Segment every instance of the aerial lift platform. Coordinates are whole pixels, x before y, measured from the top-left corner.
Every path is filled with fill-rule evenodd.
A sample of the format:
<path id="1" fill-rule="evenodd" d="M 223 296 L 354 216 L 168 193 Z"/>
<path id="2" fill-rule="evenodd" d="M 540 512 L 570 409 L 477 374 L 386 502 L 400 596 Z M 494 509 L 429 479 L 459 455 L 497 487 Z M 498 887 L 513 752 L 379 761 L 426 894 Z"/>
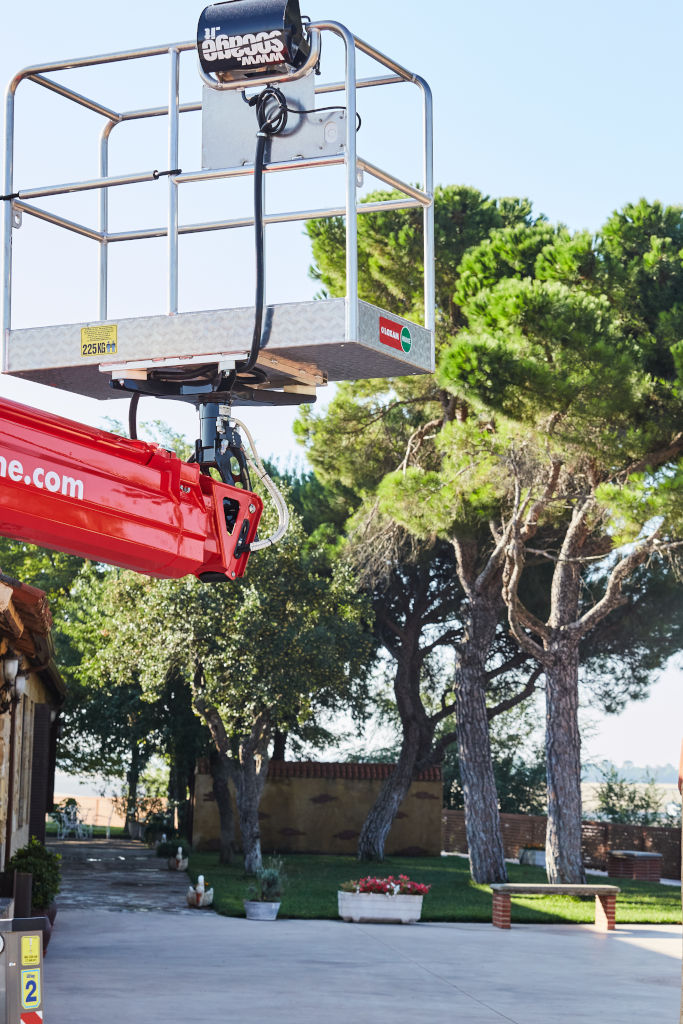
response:
<path id="1" fill-rule="evenodd" d="M 308 22 L 299 12 L 297 0 L 226 0 L 202 11 L 195 40 L 27 67 L 13 78 L 7 90 L 3 230 L 3 373 L 101 400 L 131 394 L 130 441 L 0 400 L 0 533 L 157 575 L 176 576 L 191 572 L 205 579 L 227 579 L 242 575 L 249 553 L 281 538 L 287 526 L 285 505 L 254 452 L 245 452 L 232 407 L 310 403 L 327 382 L 430 373 L 434 368 L 434 247 L 431 91 L 425 81 L 333 21 Z M 98 262 L 98 318 L 64 324 L 12 327 L 13 237 L 27 216 L 96 243 Z M 27 187 L 14 179 L 15 96 L 27 82 L 100 116 L 99 177 Z M 421 208 L 423 228 L 424 319 L 419 323 L 360 299 L 357 242 L 358 217 L 377 212 Z M 334 217 L 344 218 L 346 297 L 268 305 L 264 241 L 268 226 Z M 179 310 L 179 239 L 185 235 L 203 236 L 253 226 L 256 273 L 255 301 L 236 308 Z M 359 90 L 389 90 L 397 85 L 419 90 L 423 117 L 411 140 L 422 151 L 422 182 L 418 188 L 364 158 L 358 150 L 357 111 Z M 109 317 L 109 254 L 114 244 L 165 238 L 166 312 L 123 318 Z M 121 111 L 64 83 L 59 73 L 87 70 L 90 84 L 94 70 L 167 56 L 168 104 Z M 189 402 L 197 407 L 201 433 L 191 464 L 136 439 L 136 407 L 141 394 Z M 273 175 L 296 175 L 305 169 L 342 166 L 345 190 L 337 206 L 267 212 L 266 181 Z M 253 177 L 254 207 L 240 218 L 180 223 L 179 192 L 217 181 L 234 182 Z M 167 121 L 167 147 L 158 168 L 108 173 L 111 134 L 148 119 Z M 168 192 L 166 221 L 154 227 L 130 225 L 125 231 L 110 229 L 109 191 L 154 181 Z M 180 135 L 185 116 L 202 111 L 201 167 L 179 168 Z M 100 195 L 97 224 L 83 223 L 50 206 L 50 199 L 93 191 Z M 261 502 L 251 489 L 249 464 L 276 502 L 280 523 L 271 538 L 256 538 Z M 181 54 L 196 49 L 203 97 L 195 102 L 180 102 Z M 324 81 L 324 38 L 341 39 L 345 55 L 344 81 Z M 359 203 L 357 191 L 365 173 L 391 190 L 390 198 Z M 150 558 L 143 552 L 158 510 L 169 530 L 150 541 Z M 355 69 L 358 52 L 371 59 L 378 73 L 360 79 Z M 120 508 L 113 499 L 119 485 L 128 493 Z M 337 106 L 329 107 L 328 94 L 340 95 Z M 90 483 L 95 460 L 99 484 Z M 30 515 L 21 508 L 34 497 Z M 30 450 L 34 426 L 37 450 Z"/>

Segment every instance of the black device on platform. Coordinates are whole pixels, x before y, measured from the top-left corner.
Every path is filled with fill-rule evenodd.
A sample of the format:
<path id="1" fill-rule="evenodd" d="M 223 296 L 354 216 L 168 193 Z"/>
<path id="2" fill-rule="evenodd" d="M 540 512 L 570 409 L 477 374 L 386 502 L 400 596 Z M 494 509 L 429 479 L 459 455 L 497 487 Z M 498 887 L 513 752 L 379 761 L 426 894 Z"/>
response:
<path id="1" fill-rule="evenodd" d="M 222 80 L 247 80 L 251 77 L 262 77 L 272 72 L 273 76 L 299 69 L 310 55 L 310 43 L 305 33 L 297 0 L 226 0 L 208 7 L 200 15 L 197 32 L 197 45 L 201 66 L 206 73 L 215 74 Z"/>

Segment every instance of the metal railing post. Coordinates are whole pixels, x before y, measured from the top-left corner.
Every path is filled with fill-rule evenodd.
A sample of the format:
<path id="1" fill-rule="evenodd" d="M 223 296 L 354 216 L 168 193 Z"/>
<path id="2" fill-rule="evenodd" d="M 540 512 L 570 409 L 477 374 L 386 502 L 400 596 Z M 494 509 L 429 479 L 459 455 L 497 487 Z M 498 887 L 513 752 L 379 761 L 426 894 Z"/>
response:
<path id="1" fill-rule="evenodd" d="M 99 199 L 99 230 L 104 236 L 99 245 L 99 320 L 106 320 L 108 315 L 108 242 L 107 237 L 109 229 L 109 205 L 108 201 L 109 189 L 101 189 Z M 100 140 L 100 175 L 104 178 L 108 177 L 109 169 L 109 137 L 116 122 L 111 120 L 103 128 Z"/>
<path id="2" fill-rule="evenodd" d="M 424 190 L 431 198 L 431 203 L 423 208 L 424 274 L 424 327 L 429 330 L 435 330 L 435 270 L 434 247 L 435 242 L 434 213 L 433 130 L 433 105 L 431 89 L 424 79 L 416 76 L 416 82 L 422 88 L 424 105 L 423 110 L 423 183 Z"/>
<path id="3" fill-rule="evenodd" d="M 13 217 L 12 201 L 8 199 L 3 202 L 3 250 L 2 269 L 3 281 L 2 304 L 3 308 L 2 317 L 2 370 L 6 371 L 8 354 L 7 347 L 8 338 L 11 327 L 11 285 L 12 263 L 12 239 Z M 14 132 L 15 92 L 18 79 L 14 79 L 9 85 L 6 96 L 5 135 L 4 195 L 11 195 L 13 188 Z"/>
<path id="4" fill-rule="evenodd" d="M 169 178 L 168 239 L 168 313 L 173 314 L 178 312 L 178 187 L 175 178 L 172 174 Z M 169 129 L 168 150 L 169 170 L 178 169 L 179 149 L 179 77 L 180 51 L 176 47 L 169 50 L 171 60 L 169 94 Z"/>

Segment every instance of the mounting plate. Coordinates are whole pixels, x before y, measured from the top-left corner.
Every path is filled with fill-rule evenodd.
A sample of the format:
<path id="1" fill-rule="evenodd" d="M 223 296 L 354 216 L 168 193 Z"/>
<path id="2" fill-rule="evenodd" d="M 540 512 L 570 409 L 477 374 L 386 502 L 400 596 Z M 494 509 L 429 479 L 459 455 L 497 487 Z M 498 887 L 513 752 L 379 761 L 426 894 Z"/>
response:
<path id="1" fill-rule="evenodd" d="M 313 113 L 291 113 L 295 110 L 307 111 L 316 110 L 314 77 L 312 73 L 303 79 L 278 85 L 290 109 L 285 130 L 269 139 L 268 162 L 278 162 L 299 159 L 343 154 L 346 116 L 344 109 L 320 110 Z M 256 142 L 256 123 L 254 111 L 245 100 L 245 92 L 236 90 L 220 91 L 204 86 L 202 98 L 202 168 L 211 169 L 245 165 L 253 162 Z"/>

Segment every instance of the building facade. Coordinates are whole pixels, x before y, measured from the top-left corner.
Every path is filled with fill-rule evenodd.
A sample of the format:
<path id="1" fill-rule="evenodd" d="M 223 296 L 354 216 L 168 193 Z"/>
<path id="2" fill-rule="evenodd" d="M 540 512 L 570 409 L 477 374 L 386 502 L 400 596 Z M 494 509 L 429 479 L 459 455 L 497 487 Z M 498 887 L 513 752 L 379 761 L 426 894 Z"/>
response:
<path id="1" fill-rule="evenodd" d="M 45 837 L 45 816 L 52 804 L 60 707 L 63 703 L 65 688 L 55 663 L 52 635 L 52 619 L 46 595 L 43 591 L 15 580 L 0 572 L 0 865 L 3 871 L 11 855 L 34 835 L 42 841 Z"/>

